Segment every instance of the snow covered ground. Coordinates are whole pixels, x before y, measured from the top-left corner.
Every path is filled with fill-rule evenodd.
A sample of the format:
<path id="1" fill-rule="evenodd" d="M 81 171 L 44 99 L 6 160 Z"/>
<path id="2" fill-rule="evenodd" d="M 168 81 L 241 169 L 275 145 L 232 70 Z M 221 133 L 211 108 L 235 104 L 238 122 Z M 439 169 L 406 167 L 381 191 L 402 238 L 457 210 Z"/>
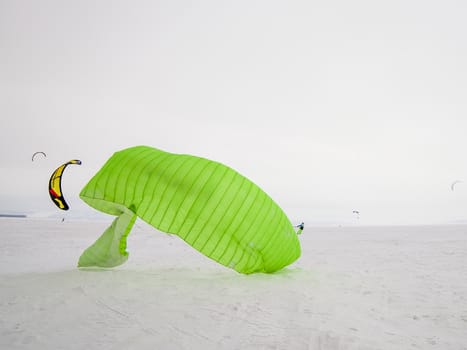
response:
<path id="1" fill-rule="evenodd" d="M 296 263 L 276 274 L 241 275 L 215 263 L 192 249 L 177 237 L 160 233 L 139 220 L 128 239 L 129 261 L 119 268 L 78 270 L 75 265 L 81 252 L 95 240 L 107 226 L 107 222 L 66 221 L 23 218 L 0 218 L 0 349 L 204 349 L 372 349 L 467 349 L 467 226 L 457 225 L 446 226 L 336 227 L 307 227 L 301 236 L 302 256 Z"/>

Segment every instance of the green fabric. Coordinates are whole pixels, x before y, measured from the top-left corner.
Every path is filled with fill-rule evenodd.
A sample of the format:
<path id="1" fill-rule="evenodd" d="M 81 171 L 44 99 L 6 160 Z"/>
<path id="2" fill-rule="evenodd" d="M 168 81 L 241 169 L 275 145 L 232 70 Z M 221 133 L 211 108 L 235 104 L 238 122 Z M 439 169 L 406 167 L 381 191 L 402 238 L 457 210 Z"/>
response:
<path id="1" fill-rule="evenodd" d="M 214 260 L 241 273 L 274 272 L 294 262 L 300 255 L 300 245 L 294 228 L 280 207 L 260 188 L 234 170 L 220 163 L 195 156 L 174 154 L 144 146 L 138 146 L 115 153 L 81 191 L 80 198 L 96 209 L 118 217 L 97 241 L 81 255 L 78 266 L 116 266 L 126 261 L 128 254 L 125 250 L 126 238 L 137 216 L 161 231 L 177 235 L 200 252 Z"/>
<path id="2" fill-rule="evenodd" d="M 122 264 L 128 260 L 128 252 L 126 252 L 126 239 L 137 217 L 134 213 L 127 209 L 122 212 L 104 232 L 97 241 L 83 252 L 79 259 L 78 264 L 79 267 L 89 267 L 93 266 L 108 267 L 114 267 Z"/>

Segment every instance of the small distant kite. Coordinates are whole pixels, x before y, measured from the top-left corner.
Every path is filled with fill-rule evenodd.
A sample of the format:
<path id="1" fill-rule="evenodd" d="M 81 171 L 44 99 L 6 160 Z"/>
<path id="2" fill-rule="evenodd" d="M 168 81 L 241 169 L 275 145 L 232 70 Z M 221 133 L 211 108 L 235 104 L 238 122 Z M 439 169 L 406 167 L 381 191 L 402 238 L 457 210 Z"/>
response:
<path id="1" fill-rule="evenodd" d="M 35 158 L 38 154 L 42 154 L 44 157 L 47 157 L 45 153 L 41 151 L 39 151 L 34 153 L 33 154 L 31 159 L 33 162 Z"/>
<path id="2" fill-rule="evenodd" d="M 461 183 L 463 181 L 459 180 L 457 180 L 453 182 L 450 187 L 451 187 L 451 191 L 454 191 L 454 187 L 455 187 L 457 183 Z"/>
<path id="3" fill-rule="evenodd" d="M 81 160 L 70 160 L 57 168 L 53 173 L 50 178 L 49 183 L 49 194 L 52 200 L 56 206 L 60 209 L 68 211 L 69 207 L 65 200 L 63 196 L 61 184 L 62 180 L 62 175 L 65 169 L 68 165 L 73 164 L 81 165 Z"/>
<path id="4" fill-rule="evenodd" d="M 352 212 L 354 215 L 355 213 L 358 220 L 359 218 L 359 214 L 360 214 L 358 210 L 353 210 Z"/>

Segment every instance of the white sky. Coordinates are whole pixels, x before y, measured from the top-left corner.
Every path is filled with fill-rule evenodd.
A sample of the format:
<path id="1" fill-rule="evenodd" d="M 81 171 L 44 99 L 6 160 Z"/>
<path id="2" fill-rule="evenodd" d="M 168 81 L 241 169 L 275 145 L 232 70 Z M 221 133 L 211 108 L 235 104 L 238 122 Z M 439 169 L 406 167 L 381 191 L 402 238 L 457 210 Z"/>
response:
<path id="1" fill-rule="evenodd" d="M 351 210 L 360 210 L 360 223 L 422 223 L 467 221 L 467 1 L 290 1 L 172 1 L 0 1 L 0 212 L 55 210 L 46 189 L 51 171 L 63 162 L 73 158 L 81 159 L 84 165 L 66 169 L 65 197 L 72 206 L 81 207 L 78 192 L 114 151 L 140 143 L 177 153 L 188 153 L 210 158 L 232 166 L 262 187 L 284 208 L 291 219 L 319 223 L 356 221 Z M 32 164 L 31 153 L 41 150 L 49 156 Z M 451 181 L 466 180 L 451 191 Z"/>

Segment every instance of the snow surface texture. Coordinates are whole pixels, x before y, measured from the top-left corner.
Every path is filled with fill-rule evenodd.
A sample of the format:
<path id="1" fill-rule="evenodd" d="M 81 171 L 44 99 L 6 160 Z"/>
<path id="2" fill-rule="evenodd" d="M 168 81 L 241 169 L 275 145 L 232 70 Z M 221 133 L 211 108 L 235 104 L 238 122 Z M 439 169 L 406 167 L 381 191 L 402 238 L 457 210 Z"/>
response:
<path id="1" fill-rule="evenodd" d="M 0 226 L 0 349 L 249 349 L 398 349 L 467 349 L 467 226 L 334 227 L 330 228 L 307 227 L 301 237 L 302 257 L 288 268 L 274 274 L 241 275 L 210 260 L 187 245 L 177 237 L 159 232 L 138 220 L 127 242 L 130 256 L 126 264 L 114 269 L 77 270 L 76 265 L 80 253 L 99 236 L 108 223 L 52 220 L 1 218 Z"/>

